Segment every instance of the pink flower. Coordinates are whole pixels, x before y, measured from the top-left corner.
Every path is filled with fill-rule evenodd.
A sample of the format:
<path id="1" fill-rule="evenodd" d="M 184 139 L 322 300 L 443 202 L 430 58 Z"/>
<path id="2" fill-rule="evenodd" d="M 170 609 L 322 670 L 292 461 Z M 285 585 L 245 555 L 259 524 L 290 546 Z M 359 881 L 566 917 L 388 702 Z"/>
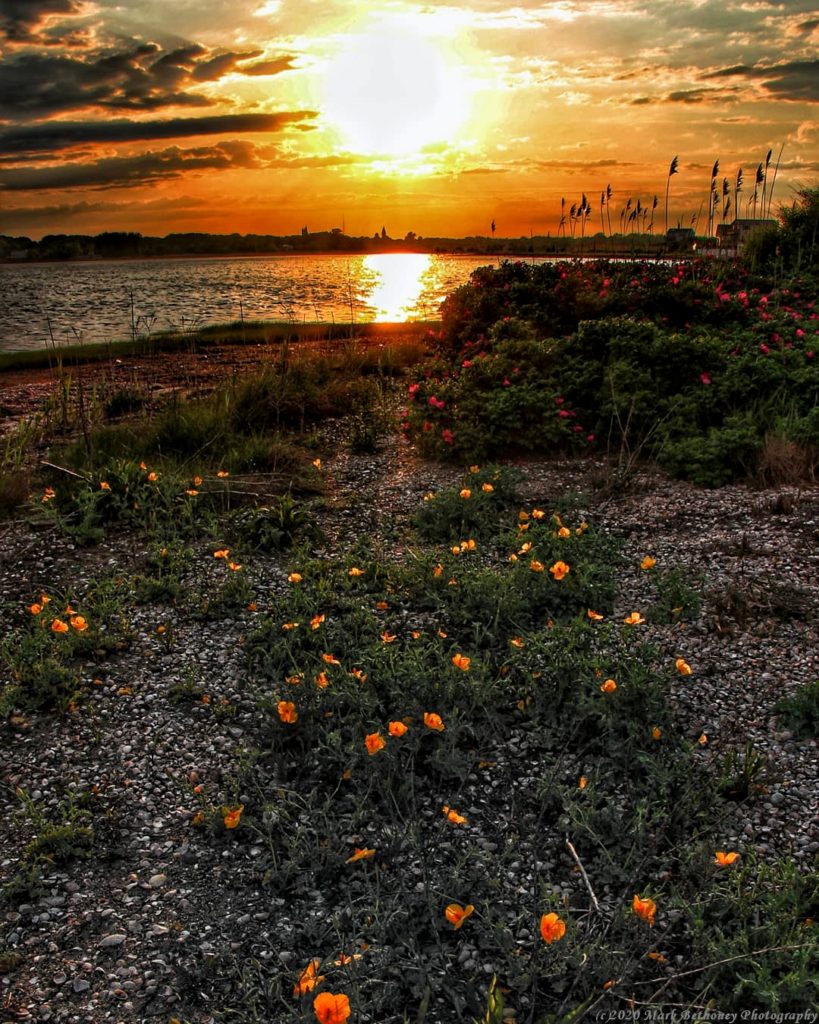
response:
<path id="1" fill-rule="evenodd" d="M 592 443 L 595 441 L 595 435 L 591 433 L 589 434 L 588 434 L 586 438 L 587 442 Z"/>
<path id="2" fill-rule="evenodd" d="M 565 402 L 565 398 L 561 396 L 556 396 L 558 397 L 555 397 L 554 401 L 557 406 L 561 405 Z"/>
<path id="3" fill-rule="evenodd" d="M 568 418 L 572 415 L 571 411 L 564 409 L 560 409 L 558 412 L 558 416 L 561 418 Z"/>
<path id="4" fill-rule="evenodd" d="M 798 339 L 801 339 L 805 337 L 805 332 L 801 328 L 797 328 L 795 334 Z"/>
<path id="5" fill-rule="evenodd" d="M 768 304 L 768 300 L 766 296 L 761 296 L 759 300 L 759 304 L 765 306 Z"/>
<path id="6" fill-rule="evenodd" d="M 451 430 L 446 427 L 442 432 L 442 438 L 445 443 L 450 445 L 453 444 L 454 436 Z"/>
<path id="7" fill-rule="evenodd" d="M 720 293 L 719 298 L 721 302 L 730 302 L 731 298 L 730 294 L 726 293 Z"/>
<path id="8" fill-rule="evenodd" d="M 411 397 L 414 397 L 420 387 L 419 383 L 409 384 L 408 392 Z"/>
<path id="9" fill-rule="evenodd" d="M 424 421 L 423 426 L 422 428 L 424 432 L 428 432 L 433 429 L 433 425 L 432 423 L 428 421 Z"/>
<path id="10" fill-rule="evenodd" d="M 508 378 L 504 378 L 503 383 L 502 381 L 503 386 L 511 386 L 511 382 Z"/>
<path id="11" fill-rule="evenodd" d="M 428 403 L 431 407 L 441 410 L 445 407 L 445 402 L 439 399 L 434 395 L 429 398 Z"/>
<path id="12" fill-rule="evenodd" d="M 760 351 L 764 354 L 769 354 L 770 350 L 770 349 L 765 343 L 761 343 L 759 347 Z"/>
<path id="13" fill-rule="evenodd" d="M 473 364 L 471 360 L 467 359 L 465 359 L 462 363 L 462 368 L 470 368 Z"/>
<path id="14" fill-rule="evenodd" d="M 703 385 L 709 385 L 713 382 L 710 376 L 706 371 L 700 375 L 700 380 Z"/>

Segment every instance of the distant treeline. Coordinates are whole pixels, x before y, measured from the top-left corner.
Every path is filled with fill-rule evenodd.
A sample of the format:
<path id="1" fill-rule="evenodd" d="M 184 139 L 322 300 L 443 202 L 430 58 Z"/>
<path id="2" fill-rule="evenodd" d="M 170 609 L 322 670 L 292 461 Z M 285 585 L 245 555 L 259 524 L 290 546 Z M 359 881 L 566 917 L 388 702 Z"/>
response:
<path id="1" fill-rule="evenodd" d="M 410 252 L 495 255 L 656 255 L 666 252 L 692 253 L 693 234 L 679 238 L 648 234 L 605 235 L 601 233 L 581 239 L 549 236 L 510 238 L 475 236 L 461 238 L 421 237 L 410 231 L 401 239 L 390 238 L 385 229 L 371 237 L 351 237 L 338 229 L 314 232 L 303 229 L 300 234 L 284 236 L 251 234 L 172 233 L 164 237 L 145 236 L 137 232 L 106 232 L 96 235 L 50 234 L 37 241 L 24 237 L 0 236 L 0 260 L 73 260 L 115 258 L 139 258 L 202 255 L 232 255 L 270 253 L 352 253 Z"/>

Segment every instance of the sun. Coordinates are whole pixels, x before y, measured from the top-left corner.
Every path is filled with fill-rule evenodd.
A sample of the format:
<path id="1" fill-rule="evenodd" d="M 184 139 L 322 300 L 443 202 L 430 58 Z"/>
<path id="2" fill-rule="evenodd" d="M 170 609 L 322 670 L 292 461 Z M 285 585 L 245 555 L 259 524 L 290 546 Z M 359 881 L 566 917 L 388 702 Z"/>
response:
<path id="1" fill-rule="evenodd" d="M 469 115 L 470 93 L 468 78 L 442 40 L 428 36 L 401 21 L 377 23 L 361 33 L 343 37 L 340 50 L 330 60 L 325 71 L 323 108 L 330 125 L 339 133 L 344 144 L 356 152 L 375 155 L 400 156 L 416 154 L 429 144 L 451 141 Z"/>

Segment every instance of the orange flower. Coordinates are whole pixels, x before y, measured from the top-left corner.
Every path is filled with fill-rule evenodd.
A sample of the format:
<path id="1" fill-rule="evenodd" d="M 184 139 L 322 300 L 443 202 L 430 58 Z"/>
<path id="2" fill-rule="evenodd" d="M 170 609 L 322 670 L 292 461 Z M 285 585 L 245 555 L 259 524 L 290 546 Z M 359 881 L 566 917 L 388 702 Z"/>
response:
<path id="1" fill-rule="evenodd" d="M 227 549 L 221 549 L 214 551 L 213 556 L 214 558 L 226 560 L 228 558 L 230 549 L 226 548 Z"/>
<path id="2" fill-rule="evenodd" d="M 523 639 L 519 637 L 515 637 L 510 640 L 510 644 L 518 649 L 522 649 L 525 645 Z"/>
<path id="3" fill-rule="evenodd" d="M 661 740 L 662 734 L 661 729 L 656 726 L 652 728 L 652 738 L 657 741 Z"/>
<path id="4" fill-rule="evenodd" d="M 544 914 L 540 920 L 540 934 L 544 941 L 548 944 L 562 939 L 566 931 L 566 923 L 555 913 L 553 912 L 548 914 Z"/>
<path id="5" fill-rule="evenodd" d="M 298 997 L 313 989 L 324 980 L 324 976 L 318 976 L 318 970 L 320 966 L 320 960 L 317 958 L 310 961 L 300 975 L 298 980 L 293 989 L 293 993 L 294 997 Z"/>
<path id="6" fill-rule="evenodd" d="M 242 565 L 231 560 L 228 564 L 229 569 L 233 571 L 238 571 L 242 569 Z"/>
<path id="7" fill-rule="evenodd" d="M 158 478 L 158 474 L 153 471 L 149 473 L 147 477 L 148 481 L 152 482 L 156 482 Z"/>
<path id="8" fill-rule="evenodd" d="M 70 603 L 64 608 L 64 614 L 67 616 L 73 616 L 77 614 L 77 611 L 72 607 Z"/>
<path id="9" fill-rule="evenodd" d="M 75 615 L 69 619 L 72 628 L 79 632 L 87 631 L 87 621 L 82 615 Z"/>
<path id="10" fill-rule="evenodd" d="M 51 631 L 55 633 L 66 633 L 69 631 L 69 627 L 63 620 L 56 618 L 51 622 Z"/>
<path id="11" fill-rule="evenodd" d="M 460 542 L 460 549 L 462 552 L 467 551 L 475 551 L 477 547 L 476 541 L 471 538 Z"/>
<path id="12" fill-rule="evenodd" d="M 425 494 L 423 498 L 424 502 L 435 500 L 436 494 L 430 491 Z"/>
<path id="13" fill-rule="evenodd" d="M 460 491 L 459 496 L 463 499 L 467 499 L 471 498 L 471 489 L 465 488 Z"/>
<path id="14" fill-rule="evenodd" d="M 637 893 L 633 896 L 632 908 L 635 914 L 645 920 L 651 926 L 653 926 L 657 908 L 656 903 L 649 898 L 642 899 Z"/>
<path id="15" fill-rule="evenodd" d="M 581 776 L 579 780 L 578 787 L 581 791 L 587 787 L 588 783 L 586 776 Z"/>
<path id="16" fill-rule="evenodd" d="M 661 952 L 651 951 L 646 953 L 646 957 L 658 963 L 663 964 L 667 962 L 667 959 Z"/>
<path id="17" fill-rule="evenodd" d="M 277 705 L 277 711 L 280 719 L 283 723 L 290 724 L 295 724 L 298 719 L 298 714 L 294 702 L 284 701 L 279 701 Z"/>
<path id="18" fill-rule="evenodd" d="M 145 462 L 141 461 L 139 465 L 139 468 L 144 471 L 146 471 L 147 470 L 147 466 Z"/>
<path id="19" fill-rule="evenodd" d="M 570 566 L 564 562 L 559 560 L 551 566 L 549 571 L 553 576 L 555 580 L 560 581 L 570 572 Z"/>
<path id="20" fill-rule="evenodd" d="M 604 683 L 600 685 L 600 690 L 605 693 L 612 693 L 618 689 L 617 684 L 615 680 L 610 678 L 604 681 Z"/>
<path id="21" fill-rule="evenodd" d="M 310 624 L 312 630 L 317 630 L 325 620 L 326 616 L 322 613 L 314 616 L 311 620 Z"/>
<path id="22" fill-rule="evenodd" d="M 680 675 L 685 676 L 691 675 L 693 671 L 691 667 L 682 657 L 676 659 L 675 663 L 675 667 Z"/>
<path id="23" fill-rule="evenodd" d="M 420 638 L 422 636 L 422 632 L 419 630 L 412 630 L 410 636 L 411 634 L 412 639 L 416 640 Z"/>
<path id="24" fill-rule="evenodd" d="M 40 502 L 44 503 L 48 503 L 56 497 L 56 493 L 55 490 L 49 487 L 46 487 Z"/>
<path id="25" fill-rule="evenodd" d="M 348 572 L 348 576 L 353 577 L 359 577 L 364 575 L 364 570 L 357 567 L 351 567 Z"/>
<path id="26" fill-rule="evenodd" d="M 738 860 L 741 854 L 734 852 L 716 851 L 714 863 L 718 866 L 722 867 L 726 867 L 730 866 Z"/>
<path id="27" fill-rule="evenodd" d="M 459 930 L 462 926 L 464 922 L 474 911 L 474 905 L 470 904 L 464 907 L 456 903 L 452 903 L 447 906 L 445 910 L 445 918 L 453 925 L 455 930 Z"/>
<path id="28" fill-rule="evenodd" d="M 224 827 L 227 829 L 235 829 L 238 825 L 241 818 L 244 807 L 243 805 L 239 805 L 239 807 L 231 811 L 223 808 L 223 817 Z"/>
<path id="29" fill-rule="evenodd" d="M 484 493 L 491 493 L 495 490 L 491 483 L 486 482 L 483 483 L 481 488 Z"/>
<path id="30" fill-rule="evenodd" d="M 380 635 L 381 640 L 386 644 L 393 643 L 397 638 L 397 636 L 386 631 Z"/>
<path id="31" fill-rule="evenodd" d="M 32 615 L 37 616 L 42 612 L 43 608 L 42 604 L 34 603 L 27 608 Z"/>
<path id="32" fill-rule="evenodd" d="M 325 652 L 322 656 L 322 660 L 329 665 L 333 665 L 336 666 L 340 665 L 340 661 L 331 654 Z"/>
<path id="33" fill-rule="evenodd" d="M 295 685 L 300 685 L 303 681 L 304 675 L 301 673 L 286 677 L 285 680 L 288 684 Z"/>
<path id="34" fill-rule="evenodd" d="M 603 615 L 592 610 L 588 608 L 587 612 L 587 616 L 590 620 L 595 621 L 600 621 L 604 619 Z"/>
<path id="35" fill-rule="evenodd" d="M 205 818 L 204 812 L 200 810 L 195 813 L 191 819 L 190 824 L 195 827 L 200 825 L 204 822 Z"/>
<path id="36" fill-rule="evenodd" d="M 321 460 L 320 458 L 316 458 L 316 459 L 312 461 L 312 465 L 317 469 L 321 469 Z"/>
<path id="37" fill-rule="evenodd" d="M 562 539 L 565 539 L 571 536 L 571 530 L 563 525 L 557 532 L 557 536 Z"/>
<path id="38" fill-rule="evenodd" d="M 474 464 L 469 467 L 470 474 L 471 473 L 476 474 L 480 472 L 480 467 Z"/>
<path id="39" fill-rule="evenodd" d="M 110 484 L 106 481 L 101 481 L 100 484 L 100 489 L 104 491 L 110 491 L 111 489 Z"/>
<path id="40" fill-rule="evenodd" d="M 532 546 L 532 543 L 527 541 L 521 547 L 518 552 L 518 555 L 520 555 L 528 553 Z"/>
<path id="41" fill-rule="evenodd" d="M 297 622 L 287 622 L 282 625 L 282 629 L 286 631 L 290 631 L 298 627 L 299 623 Z"/>
<path id="42" fill-rule="evenodd" d="M 321 671 L 315 678 L 315 684 L 319 689 L 323 689 L 329 687 L 329 679 L 325 671 Z"/>
<path id="43" fill-rule="evenodd" d="M 443 567 L 441 564 L 437 564 L 433 571 L 433 576 L 438 579 L 443 573 Z"/>
<path id="44" fill-rule="evenodd" d="M 532 513 L 532 517 L 537 520 L 542 520 L 546 515 L 545 511 L 538 509 L 533 509 Z"/>
<path id="45" fill-rule="evenodd" d="M 698 744 L 701 746 L 705 746 L 708 742 L 708 737 L 706 733 L 702 733 L 698 739 Z"/>
<path id="46" fill-rule="evenodd" d="M 193 479 L 193 483 L 194 487 L 200 487 L 203 482 L 203 478 L 197 475 Z"/>
<path id="47" fill-rule="evenodd" d="M 51 598 L 45 593 L 41 593 L 40 597 L 40 601 L 43 606 L 51 602 Z"/>
<path id="48" fill-rule="evenodd" d="M 369 755 L 372 756 L 376 754 L 384 748 L 387 743 L 378 731 L 365 736 L 365 744 Z"/>
<path id="49" fill-rule="evenodd" d="M 633 611 L 623 620 L 625 625 L 633 625 L 644 624 L 646 620 L 637 611 Z"/>
<path id="50" fill-rule="evenodd" d="M 436 713 L 425 712 L 423 718 L 425 726 L 432 730 L 442 732 L 445 730 L 445 726 L 440 716 Z"/>
<path id="51" fill-rule="evenodd" d="M 293 572 L 288 575 L 288 582 L 294 583 L 296 584 L 302 582 L 303 576 L 297 572 Z"/>
<path id="52" fill-rule="evenodd" d="M 345 863 L 353 863 L 365 859 L 373 858 L 376 852 L 375 849 L 354 847 L 354 854 L 346 860 Z"/>
<path id="53" fill-rule="evenodd" d="M 444 805 L 442 809 L 443 814 L 445 815 L 450 823 L 458 825 L 468 823 L 468 819 L 447 805 Z"/>
<path id="54" fill-rule="evenodd" d="M 394 721 L 390 721 L 388 725 L 388 730 L 390 735 L 396 737 L 402 737 L 408 730 L 408 726 L 399 720 Z"/>
<path id="55" fill-rule="evenodd" d="M 437 634 L 441 639 L 445 639 L 449 636 L 448 635 L 445 631 L 439 629 L 438 631 L 437 629 Z"/>
<path id="56" fill-rule="evenodd" d="M 535 559 L 532 559 L 529 564 L 530 570 L 534 572 L 539 573 L 543 572 L 545 568 L 544 564 L 539 561 Z"/>
<path id="57" fill-rule="evenodd" d="M 225 470 L 219 470 L 216 474 L 218 478 L 223 479 L 228 477 L 229 476 L 229 472 Z"/>
<path id="58" fill-rule="evenodd" d="M 348 966 L 350 964 L 362 958 L 362 954 L 356 953 L 348 955 L 343 952 L 341 952 L 338 959 L 334 960 L 334 965 L 340 967 Z"/>
<path id="59" fill-rule="evenodd" d="M 519 522 L 524 522 L 528 521 L 530 517 L 528 512 L 521 510 L 518 515 Z"/>
<path id="60" fill-rule="evenodd" d="M 349 998 L 344 994 L 334 994 L 325 992 L 318 995 L 314 1000 L 313 1007 L 319 1024 L 345 1024 L 351 1012 Z"/>
<path id="61" fill-rule="evenodd" d="M 457 653 L 451 659 L 453 665 L 460 670 L 465 672 L 469 670 L 471 662 L 471 659 L 463 654 Z"/>
<path id="62" fill-rule="evenodd" d="M 362 683 L 366 682 L 368 677 L 366 673 L 362 670 L 358 668 L 354 668 L 354 669 L 350 671 L 350 675 L 357 680 Z"/>
<path id="63" fill-rule="evenodd" d="M 640 564 L 641 569 L 645 570 L 649 570 L 653 568 L 656 564 L 656 559 L 648 555 L 646 555 L 642 560 Z"/>
<path id="64" fill-rule="evenodd" d="M 187 489 L 185 493 L 189 496 L 197 496 L 199 492 L 198 490 L 191 488 Z"/>
<path id="65" fill-rule="evenodd" d="M 378 601 L 375 606 L 377 610 L 386 610 L 388 607 L 388 602 L 384 601 Z"/>

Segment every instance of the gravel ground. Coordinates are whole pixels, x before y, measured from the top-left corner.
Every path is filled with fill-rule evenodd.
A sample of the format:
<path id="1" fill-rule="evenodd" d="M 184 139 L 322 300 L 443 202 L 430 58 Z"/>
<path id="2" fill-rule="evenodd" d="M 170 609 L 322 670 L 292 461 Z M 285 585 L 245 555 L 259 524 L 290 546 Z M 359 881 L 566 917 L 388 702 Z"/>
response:
<path id="1" fill-rule="evenodd" d="M 204 1024 L 227 995 L 219 965 L 243 958 L 250 966 L 277 958 L 288 973 L 295 971 L 295 936 L 311 914 L 321 912 L 321 893 L 300 904 L 262 887 L 256 865 L 266 855 L 261 845 L 202 835 L 190 829 L 193 784 L 223 794 L 258 710 L 244 688 L 242 644 L 256 617 L 250 611 L 216 622 L 185 621 L 173 607 L 137 606 L 131 618 L 133 640 L 127 650 L 85 668 L 89 692 L 76 713 L 60 720 L 34 715 L 24 727 L 4 727 L 0 752 L 0 801 L 7 826 L 0 835 L 0 882 L 7 880 L 35 829 L 19 812 L 18 787 L 48 816 L 72 793 L 93 793 L 105 809 L 94 817 L 102 853 L 46 874 L 41 898 L 5 906 L 0 912 L 0 1021 L 26 1019 L 83 1023 L 167 1021 L 173 1015 Z M 819 851 L 818 742 L 796 739 L 778 724 L 773 707 L 780 697 L 819 677 L 819 491 L 759 491 L 737 486 L 710 493 L 654 474 L 638 478 L 628 493 L 605 499 L 585 498 L 602 467 L 590 462 L 521 462 L 524 502 L 545 507 L 569 491 L 579 494 L 583 510 L 596 525 L 625 537 L 629 569 L 623 577 L 621 613 L 645 606 L 650 580 L 638 565 L 645 553 L 655 556 L 658 567 L 679 565 L 701 576 L 706 599 L 701 619 L 687 626 L 644 626 L 648 638 L 695 667 L 692 677 L 676 679 L 671 697 L 679 721 L 692 739 L 708 734 L 699 756 L 720 760 L 725 750 L 751 741 L 767 760 L 760 799 L 735 806 L 733 819 L 726 822 L 726 849 L 754 847 L 762 856 L 786 856 L 805 868 Z M 332 489 L 321 516 L 331 549 L 393 521 L 401 523 L 417 508 L 425 491 L 457 482 L 460 472 L 419 461 L 403 440 L 390 437 L 375 456 L 352 455 L 342 445 L 344 425 L 328 424 L 325 441 L 339 453 L 324 462 Z M 137 564 L 144 553 L 142 544 L 124 536 L 82 551 L 54 534 L 13 525 L 0 530 L 0 593 L 5 608 L 31 602 L 39 593 Z M 265 595 L 285 589 L 284 560 L 256 559 L 248 571 L 262 612 Z M 190 680 L 210 701 L 174 699 Z M 202 572 L 214 572 L 210 549 L 202 546 Z M 502 755 L 514 762 L 515 742 Z"/>

